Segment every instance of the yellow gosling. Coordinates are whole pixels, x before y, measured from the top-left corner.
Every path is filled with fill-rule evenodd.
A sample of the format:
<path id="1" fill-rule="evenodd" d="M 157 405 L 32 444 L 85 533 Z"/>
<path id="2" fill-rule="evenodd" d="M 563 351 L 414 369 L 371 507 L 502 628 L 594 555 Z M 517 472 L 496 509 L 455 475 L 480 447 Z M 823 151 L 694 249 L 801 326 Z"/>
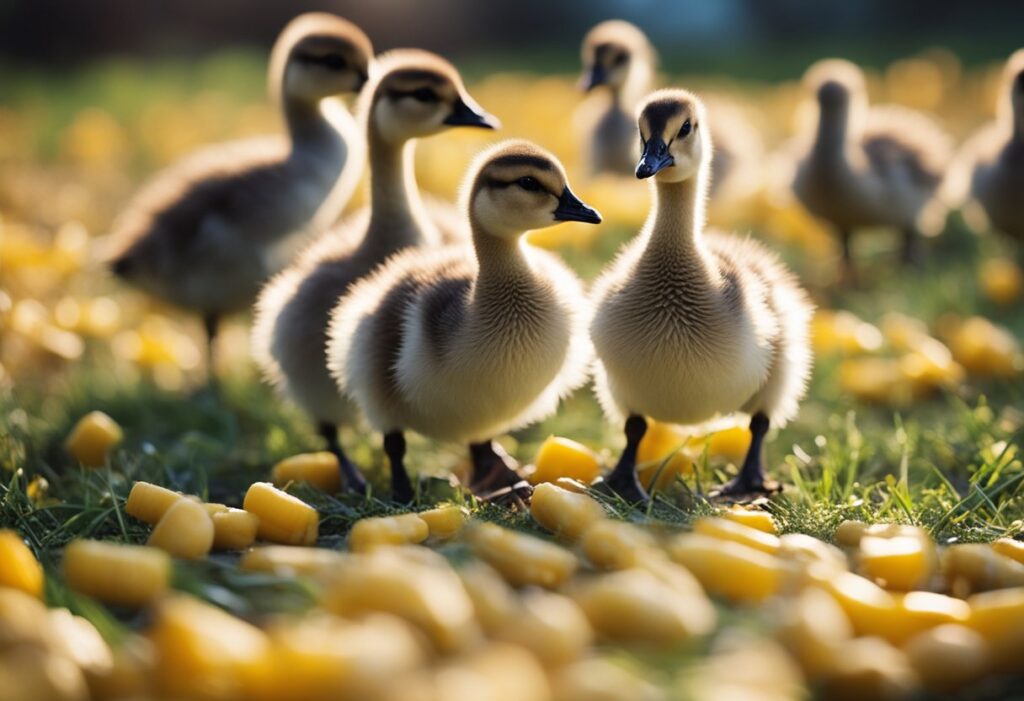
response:
<path id="1" fill-rule="evenodd" d="M 258 538 L 285 545 L 313 545 L 318 538 L 319 516 L 315 509 L 295 497 L 275 488 L 270 483 L 255 483 L 247 491 L 243 504 L 245 509 L 259 518 Z"/>
<path id="2" fill-rule="evenodd" d="M 144 606 L 159 598 L 169 587 L 171 571 L 171 560 L 166 553 L 156 548 L 108 543 L 90 540 L 77 540 L 68 545 L 64 552 L 63 570 L 65 580 L 72 589 L 107 603 L 133 607 Z"/>

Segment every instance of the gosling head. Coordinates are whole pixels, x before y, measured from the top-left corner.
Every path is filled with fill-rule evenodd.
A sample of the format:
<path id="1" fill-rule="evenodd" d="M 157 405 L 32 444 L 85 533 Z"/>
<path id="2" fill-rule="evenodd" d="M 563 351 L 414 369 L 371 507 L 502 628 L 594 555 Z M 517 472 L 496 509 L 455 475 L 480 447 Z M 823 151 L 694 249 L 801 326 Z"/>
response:
<path id="1" fill-rule="evenodd" d="M 705 109 L 702 102 L 694 94 L 682 89 L 665 89 L 651 94 L 638 107 L 638 123 L 641 141 L 641 157 L 636 169 L 636 177 L 642 180 L 654 176 L 661 182 L 680 182 L 695 177 L 703 166 L 711 161 L 712 146 L 709 132 L 706 126 Z"/>
<path id="2" fill-rule="evenodd" d="M 358 92 L 367 81 L 373 50 L 370 40 L 357 26 L 341 18 L 327 13 L 306 13 L 295 18 L 285 28 L 276 43 L 272 53 L 270 77 L 272 93 L 282 93 L 287 98 L 315 102 L 331 96 Z"/>
<path id="3" fill-rule="evenodd" d="M 815 96 L 821 114 L 825 117 L 846 114 L 852 106 L 859 105 L 865 98 L 865 83 L 862 71 L 854 63 L 840 59 L 827 59 L 816 63 L 805 73 L 804 82 L 807 87 Z"/>
<path id="4" fill-rule="evenodd" d="M 1010 111 L 1018 128 L 1024 130 L 1024 49 L 1019 49 L 1010 57 L 1004 70 L 1004 84 L 1008 85 L 1007 92 L 1009 93 Z"/>
<path id="5" fill-rule="evenodd" d="M 395 143 L 435 134 L 448 128 L 461 126 L 493 129 L 500 128 L 500 122 L 482 108 L 466 91 L 459 73 L 449 62 L 436 55 L 425 51 L 406 49 L 393 51 L 378 59 L 371 76 L 374 85 L 370 99 L 369 112 L 377 134 L 386 140 Z"/>
<path id="6" fill-rule="evenodd" d="M 584 70 L 580 80 L 580 88 L 587 92 L 604 85 L 618 91 L 624 87 L 633 64 L 639 61 L 653 61 L 652 52 L 649 42 L 641 30 L 634 25 L 621 20 L 609 20 L 599 24 L 590 30 L 584 39 L 581 52 Z"/>
<path id="7" fill-rule="evenodd" d="M 468 176 L 469 207 L 471 216 L 488 233 L 512 239 L 529 230 L 545 228 L 564 221 L 577 221 L 594 224 L 602 222 L 600 214 L 580 200 L 571 190 L 563 167 L 553 155 L 529 142 L 521 140 L 514 140 L 495 145 L 480 155 Z"/>

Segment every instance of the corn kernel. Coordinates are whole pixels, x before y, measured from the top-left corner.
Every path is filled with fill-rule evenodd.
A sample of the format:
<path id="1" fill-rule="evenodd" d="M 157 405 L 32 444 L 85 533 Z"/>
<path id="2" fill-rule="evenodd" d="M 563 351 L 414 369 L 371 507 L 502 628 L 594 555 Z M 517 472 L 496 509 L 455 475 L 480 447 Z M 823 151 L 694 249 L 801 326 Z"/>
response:
<path id="1" fill-rule="evenodd" d="M 291 482 L 306 482 L 329 494 L 336 493 L 341 487 L 340 466 L 337 458 L 332 452 L 322 451 L 296 455 L 285 459 L 277 463 L 272 470 L 272 481 L 274 485 L 280 488 Z"/>
<path id="2" fill-rule="evenodd" d="M 409 513 L 395 516 L 368 518 L 361 519 L 354 524 L 349 535 L 348 544 L 351 552 L 365 552 L 380 546 L 391 545 L 416 544 L 426 540 L 429 534 L 429 526 L 416 514 Z"/>
<path id="3" fill-rule="evenodd" d="M 119 425 L 108 415 L 99 411 L 92 411 L 77 422 L 65 442 L 65 447 L 69 454 L 86 467 L 101 467 L 106 463 L 108 454 L 112 448 L 123 440 L 123 432 Z"/>
<path id="4" fill-rule="evenodd" d="M 495 639 L 517 644 L 530 651 L 544 664 L 550 666 L 559 666 L 580 658 L 592 641 L 593 632 L 586 616 L 575 601 L 565 596 L 541 590 L 533 590 L 524 594 L 521 604 L 515 608 L 494 633 Z"/>
<path id="5" fill-rule="evenodd" d="M 935 569 L 936 559 L 933 545 L 919 538 L 908 536 L 900 536 L 889 538 L 874 536 L 865 536 L 860 541 L 858 559 L 861 573 L 887 589 L 905 591 L 924 587 L 931 577 Z"/>
<path id="6" fill-rule="evenodd" d="M 16 645 L 28 644 L 34 647 L 48 648 L 53 646 L 55 633 L 48 623 L 48 611 L 44 603 L 38 598 L 19 589 L 7 587 L 0 587 L 0 649 L 5 651 Z"/>
<path id="7" fill-rule="evenodd" d="M 843 572 L 847 570 L 848 566 L 847 558 L 843 551 L 832 545 L 813 537 L 804 534 L 792 533 L 780 536 L 780 548 L 777 554 L 782 559 L 786 561 L 796 563 L 808 572 L 813 568 L 819 571 Z"/>
<path id="8" fill-rule="evenodd" d="M 843 645 L 853 637 L 853 627 L 845 613 L 833 597 L 820 588 L 812 586 L 805 589 L 785 606 L 779 632 L 779 638 L 798 660 L 808 677 L 814 679 L 826 676 L 836 665 L 838 654 Z"/>
<path id="9" fill-rule="evenodd" d="M 47 622 L 54 632 L 54 644 L 51 649 L 74 661 L 89 677 L 109 674 L 113 668 L 113 654 L 110 647 L 91 622 L 80 616 L 73 615 L 67 608 L 51 609 Z"/>
<path id="10" fill-rule="evenodd" d="M 805 697 L 806 691 L 799 668 L 782 646 L 768 638 L 733 629 L 715 639 L 710 652 L 695 669 L 695 673 L 682 677 L 685 684 L 680 690 L 682 698 L 698 701 L 739 701 L 743 699 L 765 701 L 794 701 Z"/>
<path id="11" fill-rule="evenodd" d="M 427 524 L 430 538 L 436 540 L 447 540 L 454 537 L 460 533 L 467 520 L 467 511 L 461 507 L 454 505 L 448 505 L 417 513 L 416 515 Z"/>
<path id="12" fill-rule="evenodd" d="M 685 450 L 692 441 L 692 437 L 670 424 L 648 420 L 647 429 L 639 444 L 637 454 L 638 476 L 642 484 L 649 490 L 657 489 L 664 490 L 671 486 L 679 475 L 692 474 L 693 462 Z"/>
<path id="13" fill-rule="evenodd" d="M 317 510 L 293 496 L 275 488 L 270 483 L 255 483 L 248 489 L 243 503 L 244 509 L 259 518 L 258 537 L 263 540 L 288 545 L 312 545 L 318 538 L 319 518 Z"/>
<path id="14" fill-rule="evenodd" d="M 156 548 L 109 543 L 90 540 L 77 540 L 65 547 L 63 567 L 65 580 L 71 588 L 107 603 L 129 606 L 141 606 L 151 602 L 163 594 L 169 586 L 171 570 L 171 561 L 166 553 Z"/>
<path id="15" fill-rule="evenodd" d="M 533 655 L 518 646 L 504 643 L 493 643 L 465 656 L 456 659 L 435 669 L 428 668 L 395 684 L 380 701 L 471 701 L 485 698 L 489 701 L 553 701 L 546 672 Z"/>
<path id="16" fill-rule="evenodd" d="M 479 632 L 475 621 L 473 604 L 456 574 L 444 562 L 443 556 L 433 564 L 419 564 L 415 556 L 407 557 L 402 554 L 403 547 L 377 549 L 365 554 L 349 555 L 335 572 L 333 580 L 325 593 L 325 608 L 338 615 L 353 616 L 370 610 L 394 614 L 416 625 L 429 635 L 440 650 L 449 651 L 464 649 L 478 638 Z M 404 546 L 413 549 L 423 549 L 416 546 Z"/>
<path id="17" fill-rule="evenodd" d="M 476 616 L 485 632 L 492 636 L 505 625 L 506 621 L 518 610 L 518 600 L 514 592 L 494 568 L 478 560 L 474 560 L 469 564 L 462 567 L 457 572 L 464 587 L 473 604 Z"/>
<path id="18" fill-rule="evenodd" d="M 662 691 L 641 676 L 620 665 L 601 658 L 594 658 L 580 661 L 563 668 L 554 679 L 555 698 L 561 701 L 665 701 L 666 697 Z"/>
<path id="19" fill-rule="evenodd" d="M 1024 661 L 1024 587 L 1019 587 L 977 594 L 969 598 L 970 614 L 967 625 L 985 639 L 991 651 L 993 668 L 1004 673 L 1018 673 Z"/>
<path id="20" fill-rule="evenodd" d="M 669 553 L 672 559 L 687 568 L 708 592 L 738 602 L 749 603 L 762 601 L 776 594 L 783 587 L 788 571 L 780 560 L 764 552 L 736 542 L 711 537 L 703 534 L 692 533 L 678 536 L 669 544 Z"/>
<path id="21" fill-rule="evenodd" d="M 249 547 L 255 542 L 259 525 L 259 518 L 243 509 L 230 508 L 220 504 L 204 504 L 212 520 L 214 531 L 213 549 L 218 550 L 242 550 Z"/>
<path id="22" fill-rule="evenodd" d="M 953 356 L 969 373 L 986 376 L 999 377 L 1016 377 L 1024 368 L 1024 355 L 1017 340 L 1008 329 L 996 325 L 986 318 L 976 316 L 964 320 L 953 332 L 948 340 Z"/>
<path id="23" fill-rule="evenodd" d="M 859 545 L 860 541 L 869 525 L 861 521 L 853 520 L 844 520 L 838 527 L 833 537 L 834 541 L 840 545 L 846 547 L 855 547 Z"/>
<path id="24" fill-rule="evenodd" d="M 535 537 L 505 529 L 489 523 L 475 525 L 468 536 L 474 553 L 494 567 L 511 583 L 516 586 L 535 585 L 554 589 L 566 582 L 575 572 L 578 566 L 577 558 L 573 554 L 561 547 Z"/>
<path id="25" fill-rule="evenodd" d="M 735 521 L 717 517 L 703 517 L 696 520 L 693 526 L 694 532 L 700 534 L 719 539 L 735 542 L 768 554 L 774 554 L 778 552 L 781 546 L 781 542 L 777 536 L 751 527 Z"/>
<path id="26" fill-rule="evenodd" d="M 992 543 L 991 547 L 995 552 L 1014 560 L 1019 563 L 1024 564 L 1024 542 L 1008 538 L 1000 538 Z"/>
<path id="27" fill-rule="evenodd" d="M 778 529 L 771 515 L 764 511 L 744 508 L 739 506 L 734 506 L 733 508 L 721 511 L 720 516 L 723 518 L 771 535 L 778 535 Z"/>
<path id="28" fill-rule="evenodd" d="M 154 650 L 149 641 L 141 636 L 131 635 L 112 650 L 111 668 L 100 672 L 92 671 L 87 673 L 87 681 L 93 699 L 100 700 L 130 699 L 135 698 L 151 698 L 153 694 L 154 658 Z"/>
<path id="29" fill-rule="evenodd" d="M 644 553 L 654 550 L 656 546 L 654 538 L 646 531 L 633 525 L 620 521 L 604 519 L 595 523 L 584 531 L 579 542 L 580 548 L 591 564 L 601 569 L 614 570 L 624 569 L 636 566 Z"/>
<path id="30" fill-rule="evenodd" d="M 213 521 L 202 504 L 186 499 L 180 499 L 170 507 L 153 530 L 147 544 L 161 549 L 176 557 L 186 559 L 199 559 L 205 557 L 212 549 L 214 538 L 214 526 Z"/>
<path id="31" fill-rule="evenodd" d="M 12 587 L 37 597 L 41 597 L 43 592 L 44 576 L 42 567 L 33 554 L 15 531 L 9 530 L 0 530 L 0 587 Z"/>
<path id="32" fill-rule="evenodd" d="M 550 435 L 541 446 L 535 459 L 535 470 L 529 477 L 530 482 L 535 485 L 548 482 L 554 482 L 561 478 L 566 477 L 589 485 L 600 475 L 600 464 L 596 455 L 587 447 L 573 440 Z"/>
<path id="33" fill-rule="evenodd" d="M 740 463 L 745 457 L 749 449 L 752 437 L 750 430 L 744 426 L 733 426 L 714 431 L 707 437 L 706 444 L 708 455 L 712 457 L 720 457 L 736 464 Z"/>
<path id="34" fill-rule="evenodd" d="M 812 321 L 812 340 L 814 349 L 821 353 L 837 352 L 851 354 L 875 351 L 881 347 L 883 340 L 882 332 L 876 327 L 862 320 L 850 312 L 843 310 L 836 311 L 822 309 L 816 311 Z"/>
<path id="35" fill-rule="evenodd" d="M 320 576 L 328 573 L 345 562 L 345 556 L 340 552 L 323 548 L 275 545 L 257 547 L 243 554 L 238 567 L 245 571 L 270 573 L 285 577 L 302 576 Z"/>
<path id="36" fill-rule="evenodd" d="M 153 525 L 157 524 L 169 508 L 183 498 L 182 494 L 148 482 L 139 481 L 134 484 L 125 505 L 125 511 L 134 518 Z"/>
<path id="37" fill-rule="evenodd" d="M 953 693 L 981 679 L 987 672 L 991 663 L 989 650 L 985 638 L 964 625 L 946 624 L 922 632 L 907 641 L 903 648 L 912 666 L 927 689 L 935 693 Z"/>
<path id="38" fill-rule="evenodd" d="M 1024 586 L 1024 565 L 995 551 L 990 546 L 981 544 L 961 544 L 948 547 L 942 556 L 942 570 L 951 591 L 956 595 L 965 596 L 975 592 L 997 589 Z"/>
<path id="39" fill-rule="evenodd" d="M 571 542 L 576 541 L 586 529 L 605 517 L 605 512 L 599 503 L 589 496 L 568 491 L 549 483 L 542 483 L 535 488 L 530 505 L 531 514 L 535 521 L 559 537 Z"/>
<path id="40" fill-rule="evenodd" d="M 858 635 L 883 635 L 897 615 L 898 603 L 894 596 L 866 578 L 847 572 L 837 574 L 829 573 L 818 583 L 837 601 L 848 617 Z"/>
<path id="41" fill-rule="evenodd" d="M 49 650 L 23 645 L 16 646 L 0 655 L 0 687 L 5 701 L 89 701 L 90 693 L 82 672 L 71 659 Z"/>
<path id="42" fill-rule="evenodd" d="M 1007 305 L 1019 299 L 1024 285 L 1024 274 L 1016 263 L 1007 258 L 990 258 L 983 263 L 979 273 L 978 279 L 981 289 L 988 298 L 998 304 Z"/>
<path id="43" fill-rule="evenodd" d="M 835 665 L 823 686 L 822 697 L 839 701 L 861 701 L 868 698 L 877 701 L 897 701 L 911 697 L 917 692 L 920 682 L 905 654 L 890 643 L 879 638 L 869 637 L 854 639 L 844 644 L 837 656 Z"/>

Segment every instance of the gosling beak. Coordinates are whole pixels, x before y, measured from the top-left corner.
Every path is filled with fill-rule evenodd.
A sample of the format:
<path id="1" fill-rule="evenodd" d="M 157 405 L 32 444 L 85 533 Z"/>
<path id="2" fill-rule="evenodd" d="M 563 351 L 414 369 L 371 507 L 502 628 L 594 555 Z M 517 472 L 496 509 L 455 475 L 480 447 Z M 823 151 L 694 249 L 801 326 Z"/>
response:
<path id="1" fill-rule="evenodd" d="M 488 129 L 500 129 L 500 122 L 495 116 L 491 115 L 474 103 L 470 104 L 471 100 L 469 101 L 462 97 L 458 97 L 449 116 L 445 119 L 443 123 L 450 126 L 461 126 L 476 127 Z"/>
<path id="2" fill-rule="evenodd" d="M 601 215 L 595 210 L 584 203 L 566 186 L 559 197 L 558 205 L 552 214 L 555 221 L 578 221 L 588 223 L 597 224 L 602 221 Z"/>
<path id="3" fill-rule="evenodd" d="M 606 84 L 607 78 L 607 73 L 604 67 L 596 63 L 581 77 L 580 84 L 580 88 L 585 92 L 589 92 L 599 86 Z"/>
<path id="4" fill-rule="evenodd" d="M 358 72 L 358 73 L 356 82 L 353 91 L 357 93 L 365 86 L 368 81 L 369 77 L 367 70 L 362 70 Z"/>
<path id="5" fill-rule="evenodd" d="M 645 179 L 654 175 L 663 169 L 674 165 L 674 159 L 668 150 L 668 146 L 661 137 L 653 137 L 645 143 L 642 156 L 636 168 L 635 174 L 638 179 Z"/>

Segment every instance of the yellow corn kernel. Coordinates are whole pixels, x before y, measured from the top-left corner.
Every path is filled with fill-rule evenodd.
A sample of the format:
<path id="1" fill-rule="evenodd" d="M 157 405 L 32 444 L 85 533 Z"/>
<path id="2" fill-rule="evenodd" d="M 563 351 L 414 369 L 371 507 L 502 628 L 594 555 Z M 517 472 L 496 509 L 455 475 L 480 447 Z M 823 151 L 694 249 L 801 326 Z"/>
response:
<path id="1" fill-rule="evenodd" d="M 275 488 L 270 483 L 258 483 L 251 485 L 247 492 L 243 503 L 244 509 L 259 518 L 258 537 L 263 540 L 288 545 L 313 545 L 318 538 L 319 520 L 317 510 L 295 497 Z"/>
<path id="2" fill-rule="evenodd" d="M 378 548 L 366 554 L 349 555 L 333 574 L 333 580 L 325 593 L 325 605 L 328 610 L 341 616 L 355 616 L 370 610 L 394 614 L 416 625 L 429 635 L 439 649 L 449 652 L 465 648 L 479 637 L 473 604 L 458 577 L 441 556 L 416 546 Z M 423 557 L 403 555 L 405 548 L 421 550 L 432 557 L 427 565 Z"/>
<path id="3" fill-rule="evenodd" d="M 153 529 L 147 544 L 165 551 L 175 557 L 186 559 L 199 559 L 205 557 L 212 549 L 214 538 L 214 528 L 213 521 L 202 504 L 186 499 L 180 499 L 171 506 Z"/>
<path id="4" fill-rule="evenodd" d="M 48 648 L 53 645 L 54 632 L 47 623 L 48 610 L 40 599 L 19 589 L 0 586 L 0 650 L 6 650 L 13 646 L 25 643 L 30 644 L 34 647 Z"/>
<path id="5" fill-rule="evenodd" d="M 505 643 L 493 643 L 437 667 L 430 667 L 396 682 L 379 701 L 471 701 L 482 698 L 491 701 L 553 701 L 546 671 L 532 654 L 518 646 Z"/>
<path id="6" fill-rule="evenodd" d="M 953 693 L 979 680 L 987 673 L 991 663 L 988 645 L 981 635 L 964 625 L 946 624 L 922 632 L 908 640 L 903 648 L 912 666 L 927 689 L 935 693 Z"/>
<path id="7" fill-rule="evenodd" d="M 213 549 L 218 550 L 242 550 L 251 546 L 255 541 L 259 525 L 258 517 L 242 509 L 232 508 L 219 504 L 203 504 L 212 520 L 214 531 Z"/>
<path id="8" fill-rule="evenodd" d="M 125 511 L 135 518 L 151 525 L 157 524 L 169 508 L 183 498 L 182 494 L 148 482 L 139 481 L 134 484 L 125 505 Z"/>
<path id="9" fill-rule="evenodd" d="M 829 572 L 840 572 L 848 570 L 848 563 L 846 555 L 837 547 L 813 537 L 803 534 L 793 533 L 780 536 L 780 548 L 777 554 L 783 560 L 795 563 L 807 571 L 814 569 Z"/>
<path id="10" fill-rule="evenodd" d="M 905 654 L 890 643 L 880 638 L 868 637 L 850 640 L 843 645 L 836 658 L 836 664 L 822 686 L 822 698 L 840 701 L 862 701 L 867 698 L 876 701 L 900 701 L 911 697 L 919 690 L 920 682 Z"/>
<path id="11" fill-rule="evenodd" d="M 739 543 L 696 533 L 678 535 L 669 545 L 669 553 L 672 559 L 687 568 L 709 593 L 738 602 L 750 603 L 762 601 L 778 593 L 784 584 L 788 571 L 779 559 L 764 552 Z"/>
<path id="12" fill-rule="evenodd" d="M 327 574 L 345 561 L 345 556 L 340 552 L 323 548 L 275 545 L 257 547 L 243 554 L 238 566 L 244 571 L 272 573 L 281 576 L 319 576 Z"/>
<path id="13" fill-rule="evenodd" d="M 477 618 L 486 633 L 493 636 L 518 609 L 518 600 L 514 592 L 494 568 L 478 560 L 474 560 L 469 564 L 462 567 L 456 572 L 473 604 Z"/>
<path id="14" fill-rule="evenodd" d="M 1024 586 L 1024 565 L 1004 555 L 1000 554 L 988 545 L 980 544 L 961 544 L 948 547 L 942 556 L 942 571 L 951 592 L 959 596 L 965 596 L 975 592 L 1014 587 Z"/>
<path id="15" fill-rule="evenodd" d="M 607 519 L 603 519 L 593 524 L 584 531 L 579 542 L 580 548 L 591 564 L 601 569 L 612 570 L 626 569 L 637 565 L 640 558 L 647 552 L 654 550 L 656 546 L 655 540 L 647 531 L 625 522 Z"/>
<path id="16" fill-rule="evenodd" d="M 592 658 L 579 661 L 560 670 L 553 680 L 555 692 L 554 697 L 560 701 L 665 701 L 666 697 L 663 692 L 640 675 L 621 665 L 602 658 Z"/>
<path id="17" fill-rule="evenodd" d="M 283 487 L 291 482 L 306 482 L 329 494 L 336 493 L 341 487 L 340 469 L 338 459 L 333 453 L 325 451 L 306 453 L 289 457 L 277 463 L 272 469 L 271 478 L 274 485 L 278 487 Z"/>
<path id="18" fill-rule="evenodd" d="M 1024 542 L 1009 538 L 1000 538 L 992 543 L 991 546 L 994 551 L 1019 563 L 1024 564 Z"/>
<path id="19" fill-rule="evenodd" d="M 9 530 L 0 530 L 0 587 L 11 587 L 40 598 L 43 592 L 44 576 L 42 567 L 33 554 L 15 531 Z"/>
<path id="20" fill-rule="evenodd" d="M 365 552 L 380 546 L 391 545 L 416 544 L 425 541 L 429 534 L 429 526 L 417 514 L 410 513 L 386 517 L 365 518 L 358 521 L 352 527 L 348 540 L 349 549 L 353 552 Z"/>
<path id="21" fill-rule="evenodd" d="M 815 350 L 822 353 L 838 352 L 851 354 L 875 351 L 881 347 L 883 340 L 882 332 L 873 325 L 862 320 L 850 312 L 843 310 L 836 311 L 823 309 L 816 311 L 812 321 L 812 341 Z"/>
<path id="22" fill-rule="evenodd" d="M 796 658 L 809 678 L 816 679 L 827 675 L 834 668 L 840 648 L 854 636 L 853 627 L 845 613 L 833 597 L 820 588 L 812 586 L 805 589 L 796 597 L 788 602 L 783 612 L 778 635 L 780 640 Z"/>
<path id="23" fill-rule="evenodd" d="M 1020 587 L 977 594 L 969 598 L 970 615 L 967 625 L 978 633 L 987 641 L 992 654 L 992 665 L 995 670 L 1005 673 L 1018 673 L 1024 661 L 1024 587 Z"/>
<path id="24" fill-rule="evenodd" d="M 1024 289 L 1024 274 L 1015 262 L 1007 258 L 990 258 L 983 263 L 979 271 L 978 279 L 981 289 L 988 298 L 998 304 L 1007 305 L 1017 300 Z"/>
<path id="25" fill-rule="evenodd" d="M 542 483 L 535 488 L 530 505 L 531 515 L 539 524 L 559 537 L 571 542 L 576 541 L 585 530 L 606 516 L 602 506 L 590 496 L 571 492 L 549 483 Z"/>
<path id="26" fill-rule="evenodd" d="M 131 699 L 151 698 L 153 694 L 154 658 L 153 647 L 147 639 L 133 634 L 111 650 L 112 655 L 110 668 L 100 672 L 87 670 L 87 681 L 93 699 L 100 700 Z"/>
<path id="27" fill-rule="evenodd" d="M 761 510 L 749 509 L 738 506 L 734 506 L 733 508 L 721 511 L 720 516 L 723 518 L 771 535 L 778 535 L 778 530 L 773 518 L 769 513 Z"/>
<path id="28" fill-rule="evenodd" d="M 90 693 L 82 672 L 72 660 L 55 652 L 26 645 L 21 645 L 5 651 L 0 657 L 0 687 L 4 701 L 89 701 Z"/>
<path id="29" fill-rule="evenodd" d="M 860 540 L 857 559 L 861 573 L 887 589 L 902 591 L 908 591 L 924 587 L 935 571 L 936 558 L 932 544 L 919 538 L 908 536 L 900 536 L 889 538 L 867 535 Z"/>
<path id="30" fill-rule="evenodd" d="M 669 424 L 648 420 L 647 429 L 639 444 L 637 454 L 638 476 L 642 484 L 649 489 L 666 489 L 673 484 L 677 476 L 690 474 L 693 470 L 693 462 L 685 449 L 695 442 L 692 436 Z"/>
<path id="31" fill-rule="evenodd" d="M 73 615 L 66 607 L 49 611 L 48 623 L 54 632 L 54 644 L 51 649 L 74 661 L 90 678 L 109 674 L 113 668 L 113 654 L 110 647 L 91 622 L 80 616 Z"/>
<path id="32" fill-rule="evenodd" d="M 715 431 L 708 436 L 705 444 L 709 457 L 721 457 L 733 463 L 740 463 L 745 457 L 749 449 L 752 437 L 750 430 L 745 426 L 734 426 L 723 428 Z M 774 533 L 776 531 L 766 531 Z M 749 523 L 745 525 L 754 525 Z"/>
<path id="33" fill-rule="evenodd" d="M 678 591 L 651 572 L 641 569 L 628 569 L 600 575 L 582 585 L 575 596 L 594 628 L 602 637 L 615 642 L 639 642 L 660 645 L 677 645 L 697 636 L 705 635 L 713 630 L 716 620 L 714 607 L 700 589 Z"/>
<path id="34" fill-rule="evenodd" d="M 142 606 L 160 597 L 168 589 L 171 572 L 171 562 L 169 556 L 161 550 L 149 547 L 126 545 L 89 540 L 76 540 L 65 548 L 63 566 L 65 580 L 71 588 L 107 603 L 129 606 Z"/>
<path id="35" fill-rule="evenodd" d="M 448 505 L 417 513 L 416 515 L 427 524 L 430 538 L 436 540 L 447 540 L 454 537 L 460 533 L 466 522 L 468 515 L 465 509 L 456 505 Z"/>
<path id="36" fill-rule="evenodd" d="M 751 527 L 735 521 L 717 517 L 703 517 L 696 520 L 693 525 L 694 532 L 700 534 L 719 539 L 735 542 L 768 554 L 774 554 L 778 552 L 781 546 L 781 542 L 777 536 Z"/>
<path id="37" fill-rule="evenodd" d="M 65 447 L 69 454 L 86 467 L 100 467 L 105 464 L 110 450 L 123 440 L 123 432 L 119 425 L 108 415 L 99 411 L 93 411 L 86 415 L 78 421 L 65 441 Z"/>
<path id="38" fill-rule="evenodd" d="M 577 603 L 565 596 L 541 590 L 533 590 L 524 594 L 520 605 L 516 606 L 494 633 L 495 639 L 517 644 L 530 651 L 544 664 L 552 667 L 559 666 L 580 658 L 592 642 L 593 632 L 586 616 Z"/>
<path id="39" fill-rule="evenodd" d="M 548 482 L 554 482 L 563 477 L 573 479 L 588 485 L 600 475 L 600 464 L 595 453 L 585 446 L 573 440 L 550 435 L 541 446 L 535 459 L 535 469 L 529 477 L 530 482 L 535 485 Z"/>
<path id="40" fill-rule="evenodd" d="M 177 596 L 162 602 L 148 636 L 155 648 L 157 664 L 155 668 L 157 685 L 165 696 L 213 701 L 226 701 L 243 697 L 248 677 L 269 662 L 269 645 L 266 635 L 256 627 L 217 608 L 186 596 Z"/>
<path id="41" fill-rule="evenodd" d="M 1016 377 L 1024 368 L 1024 355 L 1016 338 L 1011 331 L 983 317 L 975 316 L 964 320 L 950 335 L 948 342 L 954 357 L 969 373 L 985 376 L 1000 377 Z"/>
<path id="42" fill-rule="evenodd" d="M 869 525 L 861 521 L 853 520 L 844 520 L 838 527 L 833 537 L 834 541 L 838 544 L 845 547 L 855 547 L 859 545 L 860 541 Z"/>
<path id="43" fill-rule="evenodd" d="M 894 596 L 864 577 L 849 572 L 835 573 L 824 573 L 818 584 L 833 597 L 845 612 L 858 635 L 883 635 L 897 616 L 898 602 Z"/>
<path id="44" fill-rule="evenodd" d="M 474 525 L 468 537 L 474 554 L 493 566 L 511 583 L 516 586 L 535 585 L 550 588 L 561 586 L 574 574 L 578 566 L 577 558 L 570 552 L 559 546 L 535 537 L 505 529 L 491 523 Z"/>

